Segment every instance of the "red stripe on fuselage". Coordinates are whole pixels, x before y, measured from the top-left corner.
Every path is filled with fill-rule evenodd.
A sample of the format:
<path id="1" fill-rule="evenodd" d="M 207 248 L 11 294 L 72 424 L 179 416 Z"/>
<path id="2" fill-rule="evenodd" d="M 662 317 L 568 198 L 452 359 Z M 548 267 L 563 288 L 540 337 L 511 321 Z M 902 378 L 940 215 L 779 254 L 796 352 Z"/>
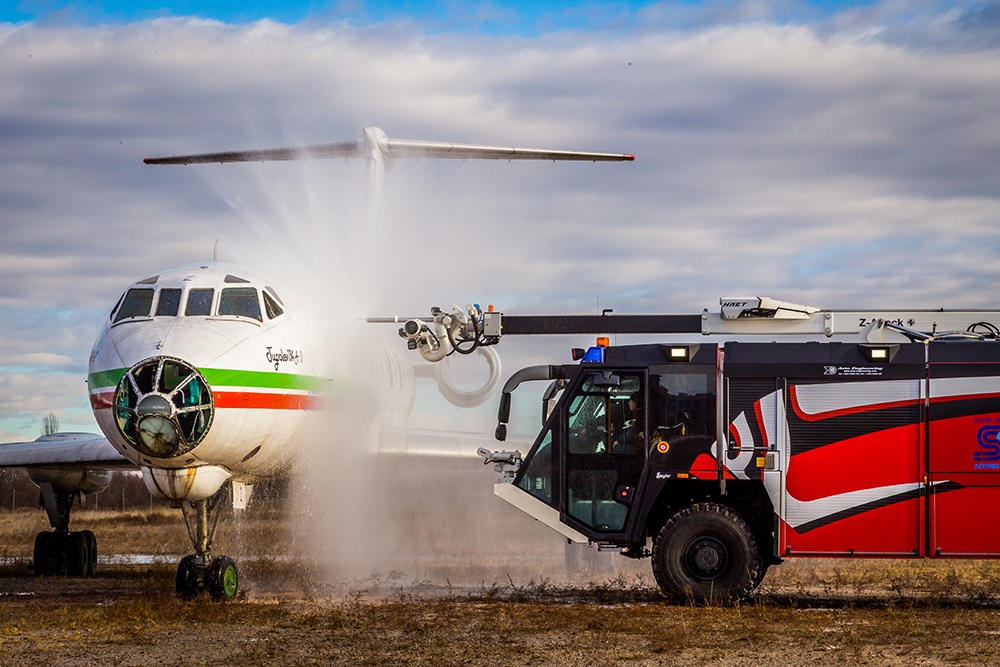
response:
<path id="1" fill-rule="evenodd" d="M 90 399 L 92 410 L 109 409 L 113 408 L 114 392 L 105 392 L 103 393 L 91 394 Z"/>
<path id="2" fill-rule="evenodd" d="M 320 398 L 314 395 L 243 392 L 213 392 L 215 407 L 225 409 L 233 408 L 250 409 L 295 410 L 311 410 L 319 408 Z M 114 409 L 114 391 L 104 393 L 91 394 L 90 398 L 92 410 L 109 409 Z"/>
<path id="3" fill-rule="evenodd" d="M 244 392 L 213 392 L 215 407 L 225 409 L 230 408 L 253 409 L 288 410 L 309 410 L 318 408 L 318 397 L 304 394 L 287 394 Z"/>

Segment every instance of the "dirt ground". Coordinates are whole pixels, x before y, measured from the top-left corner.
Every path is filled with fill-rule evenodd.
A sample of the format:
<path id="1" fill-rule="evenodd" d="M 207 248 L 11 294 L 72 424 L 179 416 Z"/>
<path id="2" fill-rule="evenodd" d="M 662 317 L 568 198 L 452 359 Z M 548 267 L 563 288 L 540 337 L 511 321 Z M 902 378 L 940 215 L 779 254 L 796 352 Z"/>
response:
<path id="1" fill-rule="evenodd" d="M 893 573 L 894 565 L 865 560 L 829 567 L 826 560 L 775 567 L 756 599 L 734 607 L 667 603 L 649 583 L 620 575 L 579 585 L 556 586 L 544 581 L 484 583 L 476 587 L 451 588 L 447 582 L 413 581 L 399 574 L 377 575 L 361 581 L 330 584 L 317 581 L 308 565 L 286 562 L 244 567 L 244 595 L 235 603 L 183 602 L 174 596 L 173 565 L 110 565 L 93 578 L 34 577 L 26 564 L 9 564 L 0 569 L 0 665 L 18 665 L 274 665 L 506 665 L 842 665 L 995 665 L 1000 663 L 1000 597 L 975 583 L 977 569 L 921 568 Z M 909 588 L 893 587 L 894 576 L 906 577 Z"/>
<path id="2" fill-rule="evenodd" d="M 733 607 L 666 602 L 652 583 L 648 560 L 636 561 L 582 547 L 569 549 L 545 528 L 513 511 L 509 518 L 499 513 L 489 531 L 440 532 L 419 524 L 424 503 L 397 519 L 421 539 L 401 544 L 395 561 L 369 562 L 366 570 L 339 570 L 328 543 L 306 540 L 296 533 L 290 511 L 263 506 L 240 517 L 222 516 L 218 552 L 232 554 L 240 565 L 241 593 L 233 604 L 178 600 L 173 589 L 176 564 L 190 548 L 177 510 L 76 512 L 73 525 L 96 532 L 103 557 L 96 577 L 34 577 L 30 557 L 35 533 L 49 528 L 42 512 L 35 510 L 0 511 L 0 665 L 333 665 L 630 665 L 1000 665 L 1000 561 L 883 560 L 791 560 L 769 571 L 754 599 Z M 463 502 L 463 525 L 472 525 L 490 506 Z"/>

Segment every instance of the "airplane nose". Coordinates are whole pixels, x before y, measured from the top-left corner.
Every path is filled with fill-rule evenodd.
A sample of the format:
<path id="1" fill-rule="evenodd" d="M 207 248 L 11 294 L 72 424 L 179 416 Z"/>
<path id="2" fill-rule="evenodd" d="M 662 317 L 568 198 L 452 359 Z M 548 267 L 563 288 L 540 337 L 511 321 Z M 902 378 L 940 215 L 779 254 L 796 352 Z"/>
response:
<path id="1" fill-rule="evenodd" d="M 117 388 L 114 401 L 116 420 L 120 431 L 125 438 L 142 453 L 159 458 L 172 458 L 188 452 L 200 443 L 208 432 L 214 413 L 214 403 L 211 390 L 204 378 L 196 369 L 183 361 L 172 357 L 154 357 L 137 363 L 125 373 Z"/>

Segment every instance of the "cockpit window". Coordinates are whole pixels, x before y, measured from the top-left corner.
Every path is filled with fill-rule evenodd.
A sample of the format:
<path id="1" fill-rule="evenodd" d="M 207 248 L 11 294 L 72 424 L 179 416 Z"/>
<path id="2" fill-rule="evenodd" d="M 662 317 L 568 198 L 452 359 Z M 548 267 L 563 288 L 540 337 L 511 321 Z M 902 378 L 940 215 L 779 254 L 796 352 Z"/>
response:
<path id="1" fill-rule="evenodd" d="M 224 283 L 242 283 L 249 284 L 250 281 L 237 276 L 231 274 L 227 274 L 224 279 Z"/>
<path id="2" fill-rule="evenodd" d="M 174 316 L 178 315 L 182 289 L 169 288 L 160 290 L 160 295 L 155 314 L 157 316 Z"/>
<path id="3" fill-rule="evenodd" d="M 148 317 L 151 311 L 154 289 L 144 289 L 134 288 L 128 290 L 114 320 L 115 324 L 125 319 L 139 317 Z"/>
<path id="4" fill-rule="evenodd" d="M 266 313 L 269 319 L 273 319 L 283 314 L 283 310 L 266 291 L 261 294 L 263 295 Z"/>
<path id="5" fill-rule="evenodd" d="M 260 306 L 256 288 L 226 288 L 222 290 L 218 312 L 220 316 L 228 315 L 252 318 L 262 322 Z"/>
<path id="6" fill-rule="evenodd" d="M 211 314 L 211 308 L 214 298 L 214 288 L 199 288 L 189 290 L 185 313 L 186 316 L 207 316 Z"/>
<path id="7" fill-rule="evenodd" d="M 283 305 L 283 302 L 280 297 L 276 292 L 274 288 L 270 286 L 265 286 L 265 293 L 270 293 L 279 304 Z"/>
<path id="8" fill-rule="evenodd" d="M 124 293 L 119 299 L 115 306 L 113 308 L 109 316 L 109 317 L 113 317 L 115 313 L 118 309 L 125 297 Z"/>

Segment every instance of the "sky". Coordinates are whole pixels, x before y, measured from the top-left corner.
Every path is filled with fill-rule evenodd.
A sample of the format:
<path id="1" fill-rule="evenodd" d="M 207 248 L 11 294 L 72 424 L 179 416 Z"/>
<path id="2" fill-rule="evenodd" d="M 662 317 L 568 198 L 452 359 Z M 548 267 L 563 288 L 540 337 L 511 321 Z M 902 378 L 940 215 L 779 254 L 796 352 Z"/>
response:
<path id="1" fill-rule="evenodd" d="M 279 284 L 304 285 L 327 295 L 323 307 L 352 316 L 425 314 L 431 305 L 491 303 L 507 313 L 685 313 L 718 308 L 719 297 L 758 294 L 824 308 L 1000 308 L 996 294 L 1000 269 L 1000 2 L 728 2 L 496 3 L 396 3 L 58 2 L 23 0 L 0 11 L 0 442 L 35 438 L 45 414 L 55 412 L 66 430 L 96 431 L 84 383 L 90 348 L 111 308 L 130 283 L 157 270 L 210 260 L 217 242 L 220 260 L 247 263 Z M 356 247 L 364 165 L 350 161 L 174 167 L 144 166 L 142 157 L 359 139 L 370 125 L 398 138 L 633 153 L 636 162 L 602 164 L 411 161 L 392 164 L 386 179 L 385 214 L 373 261 L 361 265 Z M 505 374 L 530 363 L 567 362 L 567 350 L 588 340 L 502 340 Z M 483 427 L 493 404 L 469 417 L 441 407 L 432 389 L 418 396 L 414 424 Z"/>

